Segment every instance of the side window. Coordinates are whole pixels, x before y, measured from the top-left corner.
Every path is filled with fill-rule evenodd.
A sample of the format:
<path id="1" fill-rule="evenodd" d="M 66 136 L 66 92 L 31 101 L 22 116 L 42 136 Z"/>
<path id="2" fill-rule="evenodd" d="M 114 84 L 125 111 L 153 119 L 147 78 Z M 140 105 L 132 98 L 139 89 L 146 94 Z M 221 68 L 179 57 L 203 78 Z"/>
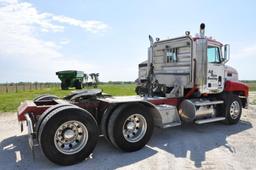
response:
<path id="1" fill-rule="evenodd" d="M 166 49 L 166 63 L 170 63 L 177 62 L 177 48 L 169 48 L 171 49 Z"/>
<path id="2" fill-rule="evenodd" d="M 220 63 L 221 61 L 220 62 L 220 57 L 219 48 L 217 47 L 212 46 L 208 46 L 207 50 L 208 62 L 211 63 Z"/>

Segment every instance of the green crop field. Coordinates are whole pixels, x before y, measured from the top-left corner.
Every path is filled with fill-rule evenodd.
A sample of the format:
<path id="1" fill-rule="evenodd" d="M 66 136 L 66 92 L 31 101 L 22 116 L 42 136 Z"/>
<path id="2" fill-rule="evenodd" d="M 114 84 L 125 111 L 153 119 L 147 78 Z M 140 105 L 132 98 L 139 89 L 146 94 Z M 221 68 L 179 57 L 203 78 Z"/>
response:
<path id="1" fill-rule="evenodd" d="M 63 97 L 75 89 L 66 90 L 62 90 L 58 88 L 45 88 L 47 89 L 36 90 L 26 91 L 22 91 L 10 93 L 4 93 L 0 94 L 0 112 L 15 112 L 20 103 L 25 100 L 30 100 L 42 94 L 51 94 L 56 95 L 60 97 Z M 117 84 L 118 85 L 110 84 L 101 84 L 103 85 L 99 85 L 99 88 L 103 89 L 103 92 L 106 93 L 116 96 L 119 95 L 119 96 L 130 95 L 135 95 L 135 84 L 125 84 L 121 85 Z"/>

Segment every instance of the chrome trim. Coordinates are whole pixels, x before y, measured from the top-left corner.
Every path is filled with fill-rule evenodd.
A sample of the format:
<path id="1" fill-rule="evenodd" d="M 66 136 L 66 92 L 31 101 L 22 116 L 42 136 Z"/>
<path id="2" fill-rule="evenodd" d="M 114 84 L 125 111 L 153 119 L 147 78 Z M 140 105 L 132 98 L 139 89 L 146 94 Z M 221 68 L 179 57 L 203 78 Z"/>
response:
<path id="1" fill-rule="evenodd" d="M 197 124 L 203 124 L 207 123 L 220 121 L 225 120 L 225 117 L 217 117 L 208 119 L 196 120 L 195 123 Z"/>
<path id="2" fill-rule="evenodd" d="M 143 115 L 139 114 L 132 114 L 126 119 L 123 125 L 123 130 L 122 128 L 123 134 L 123 135 L 126 141 L 133 143 L 135 143 L 139 141 L 145 136 L 147 129 L 147 124 L 146 120 Z"/>
<path id="3" fill-rule="evenodd" d="M 198 106 L 205 106 L 209 105 L 222 104 L 225 102 L 223 101 L 197 101 L 193 103 L 195 104 L 193 105 Z"/>
<path id="4" fill-rule="evenodd" d="M 82 122 L 76 120 L 73 120 L 65 122 L 59 126 L 55 133 L 54 138 L 54 143 L 57 150 L 66 155 L 71 155 L 75 154 L 79 152 L 84 148 L 87 143 L 89 136 L 89 134 L 87 128 Z"/>
<path id="5" fill-rule="evenodd" d="M 232 102 L 230 108 L 230 115 L 232 119 L 237 119 L 240 114 L 240 106 L 239 102 L 235 100 L 235 101 Z"/>
<path id="6" fill-rule="evenodd" d="M 159 105 L 155 106 L 158 112 L 156 112 L 153 114 L 154 122 L 157 127 L 163 128 L 167 128 L 175 126 L 177 126 L 181 125 L 181 121 L 179 116 L 177 110 L 176 106 L 174 106 L 165 104 L 163 105 Z"/>

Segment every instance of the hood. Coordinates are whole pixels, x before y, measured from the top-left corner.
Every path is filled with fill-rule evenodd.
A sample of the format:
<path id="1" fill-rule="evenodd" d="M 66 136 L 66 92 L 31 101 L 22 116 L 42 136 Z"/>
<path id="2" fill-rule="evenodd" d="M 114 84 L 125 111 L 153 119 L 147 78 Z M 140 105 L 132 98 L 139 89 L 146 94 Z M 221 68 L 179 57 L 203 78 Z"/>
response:
<path id="1" fill-rule="evenodd" d="M 225 69 L 225 79 L 227 80 L 238 81 L 238 73 L 236 69 L 230 66 L 227 66 L 226 64 Z"/>

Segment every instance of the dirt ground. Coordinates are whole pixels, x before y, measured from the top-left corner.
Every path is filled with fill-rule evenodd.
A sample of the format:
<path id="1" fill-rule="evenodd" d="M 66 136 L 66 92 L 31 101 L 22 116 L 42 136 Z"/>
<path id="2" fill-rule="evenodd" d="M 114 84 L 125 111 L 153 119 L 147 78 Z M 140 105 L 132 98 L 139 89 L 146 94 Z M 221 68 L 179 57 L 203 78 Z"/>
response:
<path id="1" fill-rule="evenodd" d="M 165 129 L 160 129 L 156 128 L 152 137 L 148 145 L 141 150 L 131 153 L 126 153 L 119 151 L 114 148 L 102 137 L 100 138 L 92 158 L 72 166 L 64 167 L 56 165 L 47 160 L 38 147 L 34 161 L 28 145 L 27 137 L 24 132 L 20 133 L 18 124 L 15 113 L 3 113 L 0 117 L 0 169 L 4 170 L 11 169 L 100 169 L 175 169 L 179 170 L 186 169 L 210 169 L 227 170 L 256 169 L 256 106 L 250 105 L 248 110 L 244 108 L 240 123 L 233 125 L 225 125 L 221 123 L 215 123 L 200 125 L 189 125 Z M 251 99 L 256 97 L 256 93 L 250 93 Z"/>

